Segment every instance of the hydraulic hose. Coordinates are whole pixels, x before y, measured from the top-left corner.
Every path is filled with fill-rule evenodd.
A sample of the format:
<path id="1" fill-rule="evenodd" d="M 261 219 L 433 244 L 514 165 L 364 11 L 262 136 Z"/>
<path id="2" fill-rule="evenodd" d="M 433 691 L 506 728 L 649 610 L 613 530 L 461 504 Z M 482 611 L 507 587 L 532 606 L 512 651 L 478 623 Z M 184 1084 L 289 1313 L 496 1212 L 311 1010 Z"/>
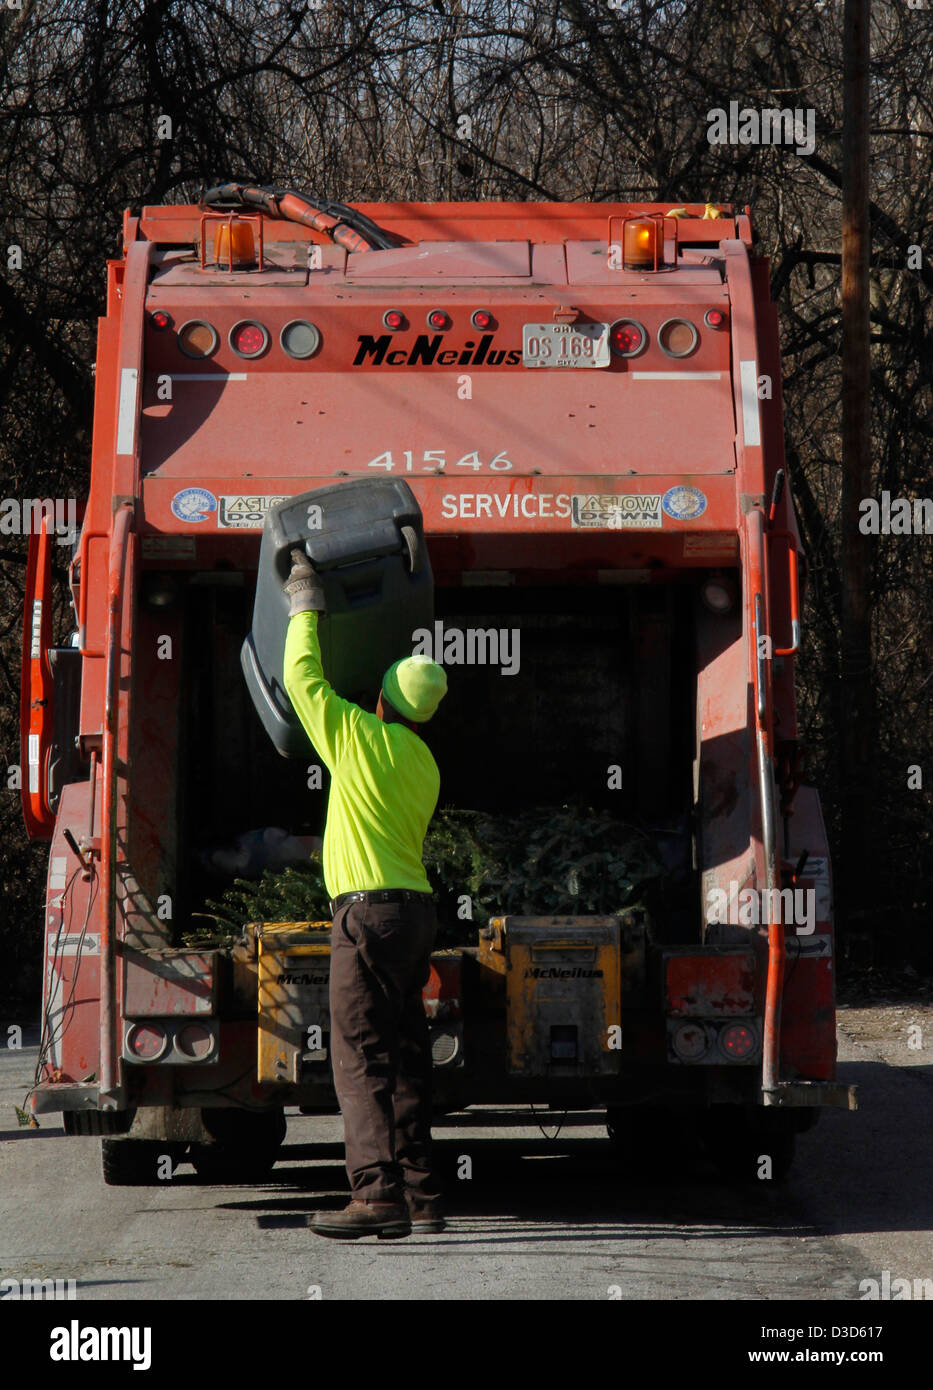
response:
<path id="1" fill-rule="evenodd" d="M 391 235 L 359 211 L 346 205 L 287 188 L 233 183 L 226 183 L 209 188 L 204 195 L 205 204 L 212 207 L 225 206 L 244 206 L 257 207 L 270 216 L 294 221 L 329 236 L 334 242 L 353 252 L 375 249 L 390 249 L 396 244 Z"/>

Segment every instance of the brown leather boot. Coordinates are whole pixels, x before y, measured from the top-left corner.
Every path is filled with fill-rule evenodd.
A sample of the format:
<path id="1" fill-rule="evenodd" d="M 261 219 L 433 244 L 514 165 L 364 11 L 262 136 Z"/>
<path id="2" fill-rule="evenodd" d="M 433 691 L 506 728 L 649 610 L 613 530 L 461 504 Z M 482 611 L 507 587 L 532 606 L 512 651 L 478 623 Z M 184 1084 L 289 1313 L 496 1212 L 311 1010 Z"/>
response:
<path id="1" fill-rule="evenodd" d="M 411 1224 L 412 1234 L 439 1233 L 446 1229 L 442 1201 L 436 1200 L 420 1203 L 407 1196 L 407 1201 Z"/>
<path id="2" fill-rule="evenodd" d="M 310 1229 L 319 1235 L 337 1239 L 355 1239 L 369 1235 L 375 1235 L 382 1239 L 399 1239 L 411 1235 L 412 1225 L 406 1205 L 402 1202 L 363 1201 L 352 1200 L 342 1211 L 331 1213 L 320 1212 L 315 1214 L 310 1223 Z"/>

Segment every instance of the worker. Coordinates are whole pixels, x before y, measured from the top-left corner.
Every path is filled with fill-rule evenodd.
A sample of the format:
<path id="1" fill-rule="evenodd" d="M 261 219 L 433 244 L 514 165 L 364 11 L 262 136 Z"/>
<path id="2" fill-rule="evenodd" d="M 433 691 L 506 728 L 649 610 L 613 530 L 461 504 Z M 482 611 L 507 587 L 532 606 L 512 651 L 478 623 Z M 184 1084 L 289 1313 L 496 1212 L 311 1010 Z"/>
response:
<path id="1" fill-rule="evenodd" d="M 430 1157 L 431 1050 L 422 998 L 437 928 L 436 908 L 422 860 L 424 836 L 438 800 L 440 780 L 437 764 L 417 729 L 433 716 L 448 687 L 444 669 L 423 654 L 400 659 L 385 673 L 375 715 L 338 696 L 323 675 L 317 625 L 325 607 L 324 584 L 303 550 L 295 547 L 285 591 L 291 600 L 284 658 L 283 684 L 314 747 L 332 774 L 322 853 L 324 880 L 331 901 L 330 1032 L 334 1083 L 343 1118 L 351 1200 L 343 1211 L 316 1214 L 310 1226 L 321 1236 L 350 1239 L 373 1234 L 385 1239 L 443 1230 L 442 1194 Z"/>

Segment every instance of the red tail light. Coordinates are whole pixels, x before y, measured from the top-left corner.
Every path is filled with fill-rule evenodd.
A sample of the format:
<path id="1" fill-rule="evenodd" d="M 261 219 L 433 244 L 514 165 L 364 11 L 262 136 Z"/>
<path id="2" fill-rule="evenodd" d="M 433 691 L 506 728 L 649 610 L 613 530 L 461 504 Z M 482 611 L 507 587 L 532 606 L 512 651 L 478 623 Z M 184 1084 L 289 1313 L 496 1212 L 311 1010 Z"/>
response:
<path id="1" fill-rule="evenodd" d="M 754 1029 L 746 1024 L 742 1023 L 733 1023 L 722 1029 L 719 1035 L 719 1048 L 723 1055 L 731 1061 L 745 1061 L 754 1055 L 758 1046 L 758 1038 Z"/>
<path id="2" fill-rule="evenodd" d="M 629 357 L 634 356 L 641 352 L 647 342 L 647 335 L 643 326 L 634 320 L 620 319 L 611 325 L 609 336 L 610 348 L 613 353 L 620 357 Z"/>
<path id="3" fill-rule="evenodd" d="M 259 356 L 265 349 L 268 343 L 268 334 L 263 326 L 255 322 L 245 321 L 234 326 L 229 337 L 230 346 L 237 355 L 247 358 L 253 358 Z"/>
<path id="4" fill-rule="evenodd" d="M 125 1051 L 129 1058 L 141 1062 L 154 1062 L 160 1060 L 168 1050 L 169 1040 L 165 1028 L 159 1023 L 151 1021 L 135 1023 L 128 1027 L 125 1037 Z"/>
<path id="5" fill-rule="evenodd" d="M 437 331 L 443 331 L 450 327 L 451 321 L 449 316 L 444 310 L 436 309 L 429 312 L 427 316 L 427 323 L 429 327 Z"/>

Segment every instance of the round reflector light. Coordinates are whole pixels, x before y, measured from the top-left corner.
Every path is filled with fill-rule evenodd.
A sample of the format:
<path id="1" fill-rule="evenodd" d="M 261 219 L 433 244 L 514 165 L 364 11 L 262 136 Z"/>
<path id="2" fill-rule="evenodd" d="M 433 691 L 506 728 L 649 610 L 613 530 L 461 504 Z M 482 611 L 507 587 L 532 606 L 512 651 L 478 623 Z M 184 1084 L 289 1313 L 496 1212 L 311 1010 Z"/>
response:
<path id="1" fill-rule="evenodd" d="M 471 316 L 471 322 L 472 326 L 479 330 L 487 330 L 493 326 L 493 317 L 490 311 L 482 309 L 476 309 Z"/>
<path id="2" fill-rule="evenodd" d="M 405 324 L 405 316 L 401 311 L 395 310 L 387 310 L 383 316 L 383 325 L 393 331 L 401 330 Z"/>
<path id="3" fill-rule="evenodd" d="M 460 1042 L 457 1033 L 453 1031 L 439 1030 L 433 1032 L 431 1041 L 432 1059 L 435 1066 L 450 1065 L 456 1058 L 460 1049 Z"/>
<path id="4" fill-rule="evenodd" d="M 218 343 L 218 335 L 213 326 L 205 321 L 191 320 L 179 327 L 177 338 L 179 348 L 186 355 L 192 358 L 206 358 L 215 351 Z"/>
<path id="5" fill-rule="evenodd" d="M 684 1061 L 696 1061 L 703 1057 L 709 1049 L 709 1038 L 706 1030 L 701 1023 L 685 1022 L 678 1026 L 672 1036 L 672 1046 L 677 1056 Z"/>
<path id="6" fill-rule="evenodd" d="M 643 326 L 635 320 L 621 319 L 614 322 L 610 327 L 609 340 L 611 351 L 618 357 L 631 357 L 639 354 L 645 347 L 647 340 L 647 334 Z"/>
<path id="7" fill-rule="evenodd" d="M 720 1050 L 725 1057 L 732 1061 L 745 1061 L 754 1055 L 757 1050 L 758 1042 L 756 1031 L 748 1025 L 743 1023 L 734 1023 L 725 1027 L 719 1034 L 719 1044 Z"/>
<path id="8" fill-rule="evenodd" d="M 695 348 L 698 342 L 699 336 L 695 326 L 687 320 L 679 318 L 673 318 L 666 321 L 659 330 L 658 341 L 665 354 L 674 358 L 681 358 L 690 354 Z"/>
<path id="9" fill-rule="evenodd" d="M 166 1052 L 168 1045 L 168 1038 L 163 1026 L 148 1020 L 147 1022 L 133 1024 L 128 1031 L 126 1037 L 126 1050 L 136 1060 L 142 1062 L 157 1062 Z"/>
<path id="10" fill-rule="evenodd" d="M 450 327 L 451 320 L 446 312 L 440 309 L 436 309 L 429 312 L 427 316 L 427 323 L 430 328 L 440 331 L 444 330 Z"/>
<path id="11" fill-rule="evenodd" d="M 316 326 L 309 321 L 301 320 L 294 320 L 285 325 L 280 334 L 280 342 L 284 351 L 293 358 L 302 359 L 312 356 L 320 346 L 321 336 Z"/>
<path id="12" fill-rule="evenodd" d="M 705 315 L 705 323 L 711 328 L 721 328 L 725 322 L 725 316 L 723 312 L 715 309 L 710 309 Z"/>
<path id="13" fill-rule="evenodd" d="M 175 1036 L 175 1046 L 178 1053 L 188 1061 L 206 1061 L 212 1056 L 215 1046 L 215 1039 L 211 1029 L 202 1023 L 189 1023 L 178 1030 Z"/>
<path id="14" fill-rule="evenodd" d="M 736 600 L 736 592 L 732 581 L 723 576 L 716 575 L 709 578 L 704 582 L 701 591 L 701 597 L 708 608 L 713 612 L 719 614 L 726 614 L 734 608 Z"/>
<path id="15" fill-rule="evenodd" d="M 268 344 L 268 333 L 262 325 L 253 321 L 242 321 L 234 326 L 229 335 L 230 346 L 237 355 L 246 358 L 256 358 L 264 352 Z"/>
<path id="16" fill-rule="evenodd" d="M 149 317 L 152 327 L 158 331 L 162 331 L 168 328 L 172 325 L 172 316 L 165 311 L 159 310 L 151 313 Z"/>

